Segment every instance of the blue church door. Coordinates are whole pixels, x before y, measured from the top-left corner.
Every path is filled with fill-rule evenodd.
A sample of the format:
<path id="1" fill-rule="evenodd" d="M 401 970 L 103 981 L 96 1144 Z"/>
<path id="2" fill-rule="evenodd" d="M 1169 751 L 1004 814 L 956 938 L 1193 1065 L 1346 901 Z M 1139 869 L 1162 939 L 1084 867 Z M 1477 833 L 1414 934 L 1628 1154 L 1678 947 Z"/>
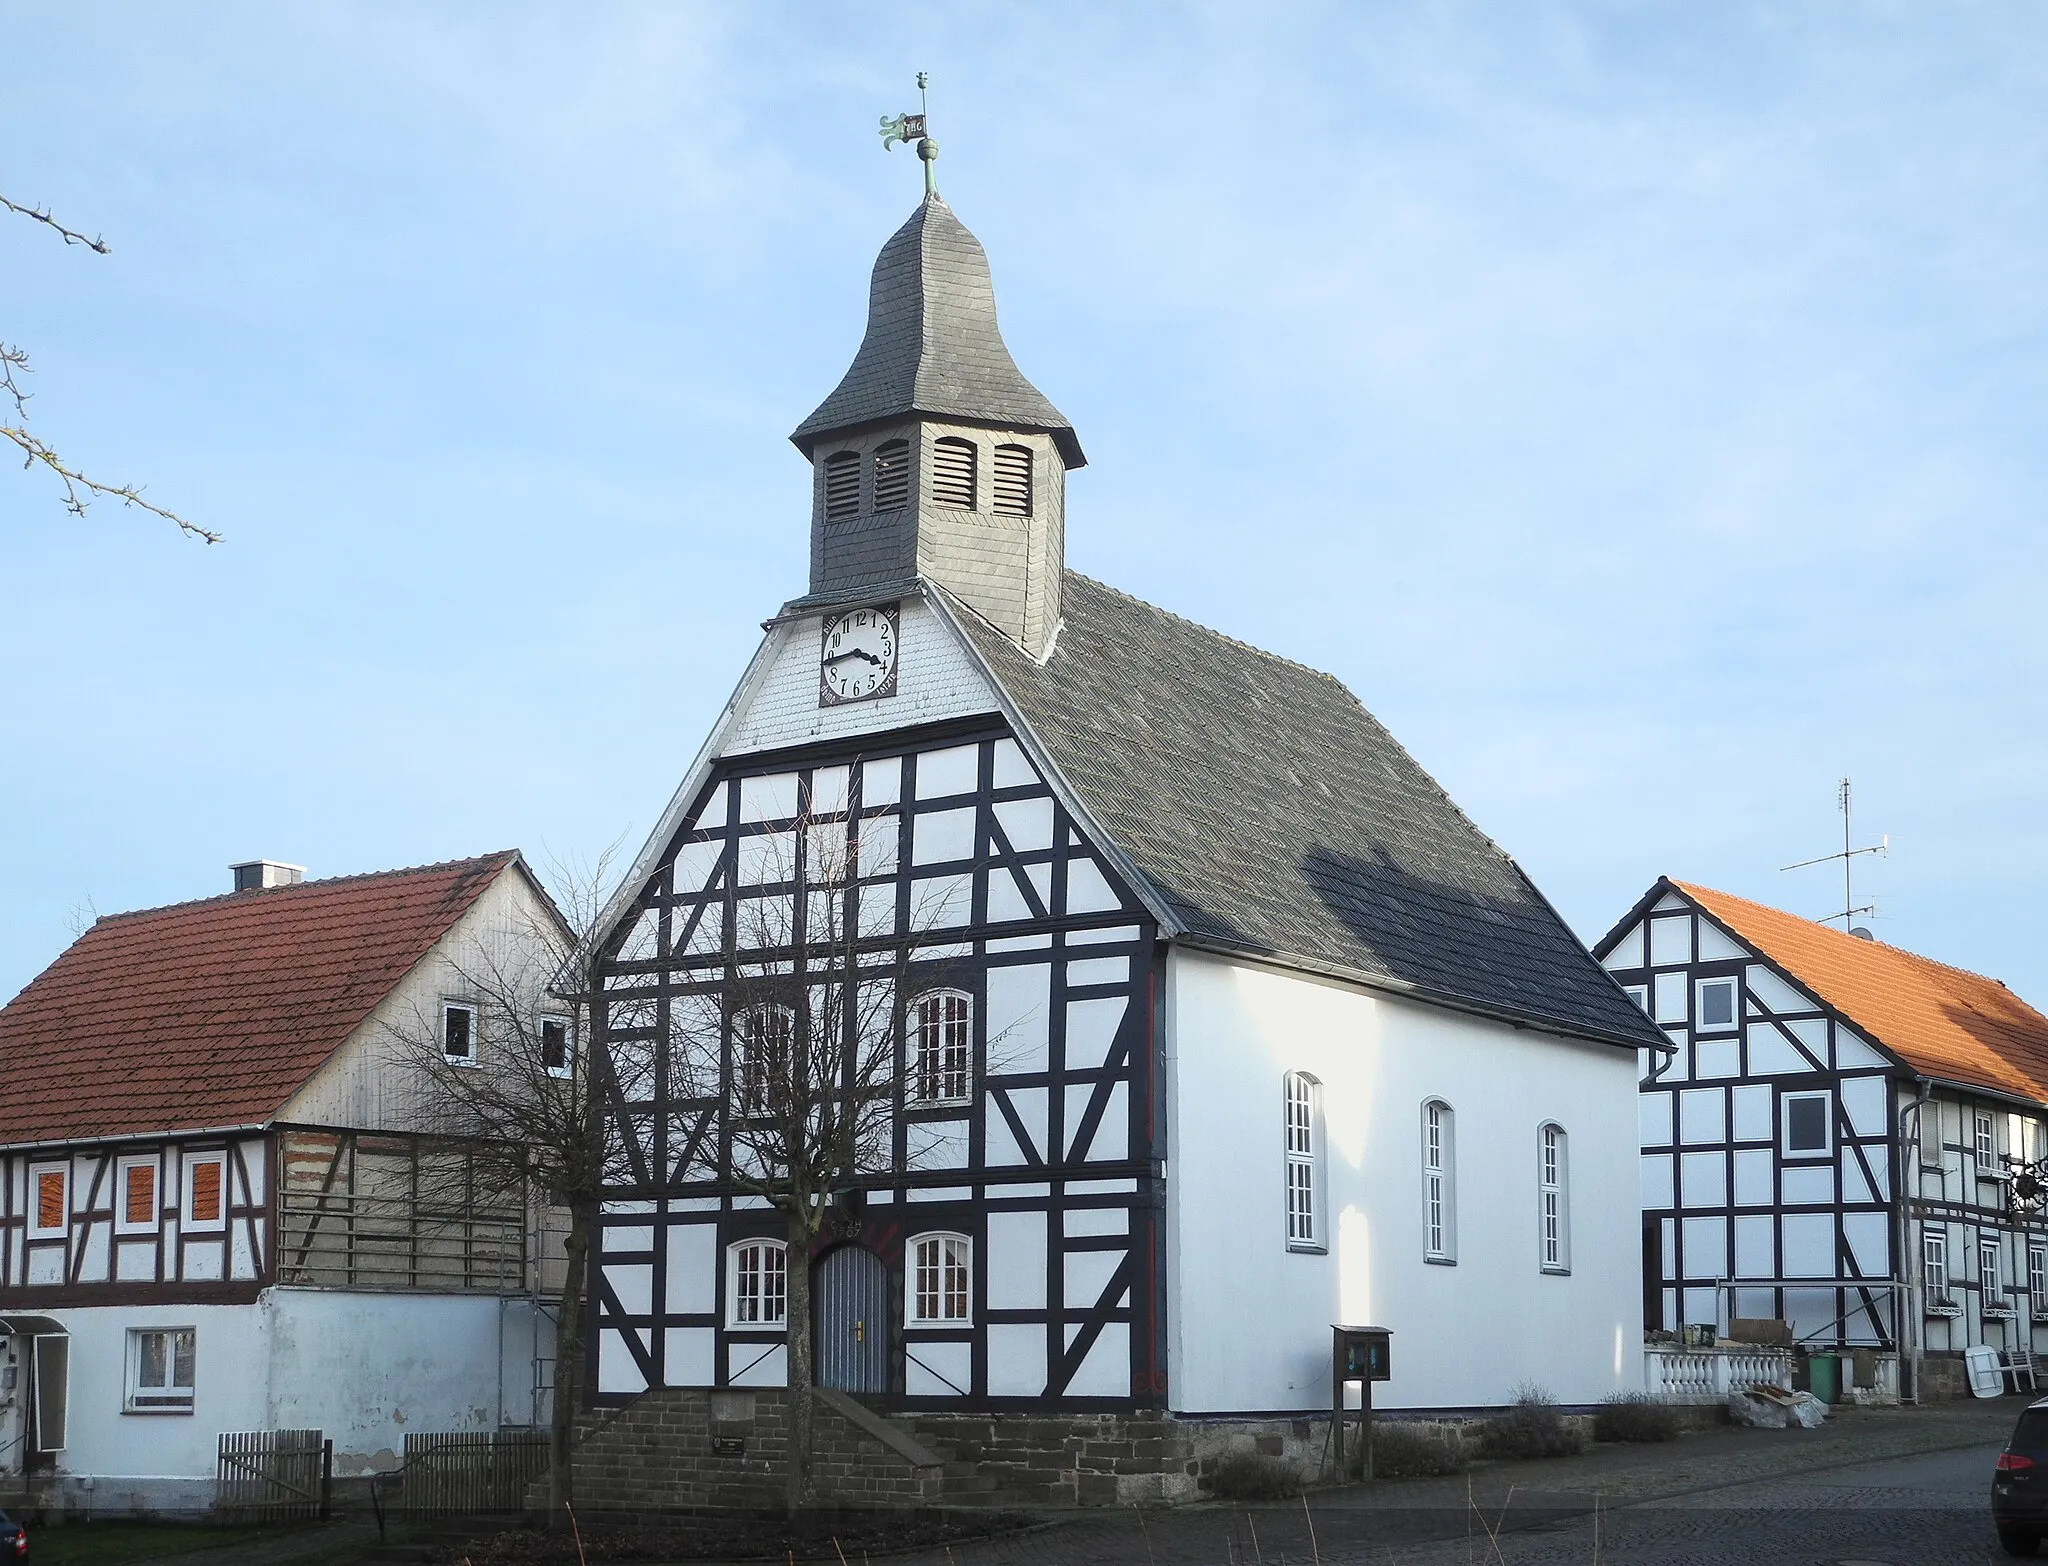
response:
<path id="1" fill-rule="evenodd" d="M 813 1305 L 815 1329 L 815 1380 L 819 1386 L 857 1393 L 884 1393 L 889 1389 L 888 1277 L 885 1265 L 875 1253 L 849 1243 L 827 1254 L 817 1266 L 813 1280 Z"/>

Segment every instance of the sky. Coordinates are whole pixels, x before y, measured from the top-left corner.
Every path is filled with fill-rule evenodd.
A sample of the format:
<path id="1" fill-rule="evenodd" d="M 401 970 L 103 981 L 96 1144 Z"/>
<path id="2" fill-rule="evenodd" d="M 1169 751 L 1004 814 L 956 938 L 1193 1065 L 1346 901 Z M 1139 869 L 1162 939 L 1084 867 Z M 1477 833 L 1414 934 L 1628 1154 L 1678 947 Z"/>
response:
<path id="1" fill-rule="evenodd" d="M 1854 778 L 1857 842 L 1891 841 L 1856 872 L 1879 938 L 2001 978 L 2043 1007 L 2048 529 L 2048 8 L 2008 4 L 1257 4 L 61 5 L 0 0 L 9 106 L 0 191 L 109 242 L 104 258 L 0 213 L 0 338 L 31 353 L 34 427 L 69 459 L 222 533 L 213 547 L 112 503 L 73 519 L 47 476 L 0 467 L 0 998 L 23 986 L 96 915 L 224 892 L 230 862 L 268 856 L 343 875 L 511 848 L 572 873 L 650 832 L 778 605 L 805 587 L 809 470 L 785 437 L 838 380 L 861 337 L 869 266 L 921 191 L 916 158 L 876 136 L 928 70 L 942 192 L 989 251 L 1013 355 L 1078 429 L 1091 461 L 1069 484 L 1069 564 L 1122 590 L 1343 679 L 1592 942 L 1664 873 L 1816 916 L 1840 907 L 1839 875 L 1779 868 L 1840 846 L 1837 780 Z"/>

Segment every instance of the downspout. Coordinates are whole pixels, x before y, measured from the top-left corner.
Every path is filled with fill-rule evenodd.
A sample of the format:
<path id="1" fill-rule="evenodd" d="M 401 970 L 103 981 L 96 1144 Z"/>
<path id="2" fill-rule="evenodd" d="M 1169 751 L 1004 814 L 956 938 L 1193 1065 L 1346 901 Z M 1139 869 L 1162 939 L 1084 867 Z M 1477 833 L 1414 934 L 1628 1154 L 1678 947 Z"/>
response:
<path id="1" fill-rule="evenodd" d="M 1918 1146 L 1921 1116 L 1931 1097 L 1932 1081 L 1924 1077 L 1916 1077 L 1918 1097 L 1898 1110 L 1897 1165 L 1894 1187 L 1898 1215 L 1897 1228 L 1901 1272 L 1906 1285 L 1901 1295 L 1895 1295 L 1900 1301 L 1899 1338 L 1902 1351 L 1910 1340 L 1910 1397 L 1902 1391 L 1902 1401 L 1920 1405 L 1924 1356 L 1924 1258 L 1921 1247 L 1913 1245 L 1908 1211 L 1909 1187 L 1917 1194 L 1918 1178 Z M 1906 1129 L 1911 1118 L 1910 1140 Z"/>

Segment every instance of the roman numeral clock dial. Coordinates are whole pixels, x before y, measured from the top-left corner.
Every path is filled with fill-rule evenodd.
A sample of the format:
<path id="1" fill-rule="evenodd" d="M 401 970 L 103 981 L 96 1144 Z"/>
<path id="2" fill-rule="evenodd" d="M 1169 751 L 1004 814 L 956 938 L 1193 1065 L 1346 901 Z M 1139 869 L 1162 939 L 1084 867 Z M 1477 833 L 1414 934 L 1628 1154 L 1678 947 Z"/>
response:
<path id="1" fill-rule="evenodd" d="M 893 696 L 897 688 L 900 604 L 891 604 L 856 609 L 825 621 L 822 636 L 819 704 L 829 706 Z"/>

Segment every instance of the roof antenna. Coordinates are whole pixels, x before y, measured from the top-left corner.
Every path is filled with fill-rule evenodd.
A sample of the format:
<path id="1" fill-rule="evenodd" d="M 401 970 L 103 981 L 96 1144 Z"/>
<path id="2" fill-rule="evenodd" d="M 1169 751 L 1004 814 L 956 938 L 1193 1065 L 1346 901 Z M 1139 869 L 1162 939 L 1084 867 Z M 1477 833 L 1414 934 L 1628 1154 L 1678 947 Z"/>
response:
<path id="1" fill-rule="evenodd" d="M 900 142 L 915 142 L 923 166 L 927 199 L 936 198 L 935 162 L 939 152 L 938 143 L 927 134 L 928 90 L 928 73 L 919 71 L 916 80 L 920 95 L 920 112 L 881 117 L 879 128 L 885 150 Z"/>
<path id="2" fill-rule="evenodd" d="M 1882 836 L 1878 844 L 1857 848 L 1852 846 L 1852 781 L 1845 776 L 1838 784 L 1838 805 L 1843 818 L 1843 846 L 1840 851 L 1782 867 L 1782 872 L 1841 860 L 1843 877 L 1843 911 L 1823 916 L 1818 922 L 1828 923 L 1840 917 L 1847 932 L 1865 939 L 1874 939 L 1868 930 L 1854 926 L 1853 921 L 1858 914 L 1877 915 L 1876 902 L 1860 906 L 1854 904 L 1851 875 L 1854 858 L 1865 854 L 1888 855 L 1889 835 Z"/>

